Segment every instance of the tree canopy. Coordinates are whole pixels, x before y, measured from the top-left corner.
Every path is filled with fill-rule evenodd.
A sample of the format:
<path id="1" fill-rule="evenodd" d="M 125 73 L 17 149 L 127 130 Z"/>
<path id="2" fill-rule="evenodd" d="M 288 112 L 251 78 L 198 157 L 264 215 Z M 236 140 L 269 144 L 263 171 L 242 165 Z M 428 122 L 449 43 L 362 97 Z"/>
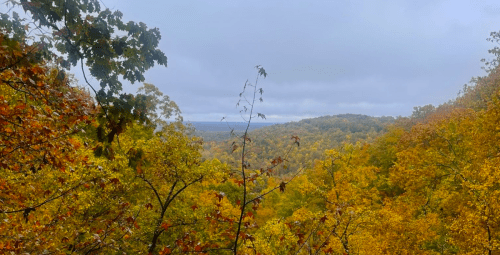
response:
<path id="1" fill-rule="evenodd" d="M 492 68 L 485 77 L 476 78 L 455 100 L 436 107 L 429 105 L 414 108 L 413 116 L 398 119 L 347 114 L 306 120 L 249 132 L 252 119 L 266 117 L 255 108 L 264 94 L 258 80 L 267 77 L 265 69 L 258 65 L 255 83 L 245 82 L 238 103 L 247 121 L 247 129 L 226 141 L 205 143 L 179 121 L 166 122 L 170 116 L 182 120 L 178 106 L 152 84 L 144 83 L 135 94 L 121 93 L 121 78 L 133 82 L 143 82 L 144 71 L 156 64 L 166 65 L 166 58 L 157 47 L 160 36 L 157 29 L 147 29 L 146 24 L 121 21 L 121 13 L 102 10 L 98 1 L 26 1 L 8 1 L 11 10 L 1 14 L 0 31 L 0 254 L 278 254 L 496 254 L 500 252 L 500 177 L 499 173 L 500 157 L 500 80 L 498 67 Z M 79 62 L 88 66 L 91 74 L 100 81 L 101 88 L 94 94 L 74 83 L 66 68 Z M 14 12 L 20 8 L 26 11 L 26 20 Z M 39 31 L 39 36 L 30 36 L 32 30 Z"/>

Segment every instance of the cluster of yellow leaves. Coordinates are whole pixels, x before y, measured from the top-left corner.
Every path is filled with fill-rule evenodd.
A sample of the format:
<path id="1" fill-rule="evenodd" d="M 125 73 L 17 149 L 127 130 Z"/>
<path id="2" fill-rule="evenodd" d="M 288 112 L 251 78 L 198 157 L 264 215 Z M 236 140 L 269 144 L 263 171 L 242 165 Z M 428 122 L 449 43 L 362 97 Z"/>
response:
<path id="1" fill-rule="evenodd" d="M 494 254 L 500 251 L 500 202 L 498 198 L 500 194 L 500 127 L 500 90 L 496 71 L 474 89 L 462 96 L 455 105 L 445 105 L 417 120 L 402 120 L 388 129 L 388 133 L 371 144 L 346 144 L 334 150 L 326 150 L 322 160 L 316 160 L 312 168 L 289 184 L 283 194 L 270 194 L 257 212 L 256 220 L 262 227 L 257 230 L 254 245 L 267 254 Z M 271 177 L 268 182 L 267 190 L 276 185 Z M 286 238 L 293 241 L 286 244 L 279 238 Z"/>

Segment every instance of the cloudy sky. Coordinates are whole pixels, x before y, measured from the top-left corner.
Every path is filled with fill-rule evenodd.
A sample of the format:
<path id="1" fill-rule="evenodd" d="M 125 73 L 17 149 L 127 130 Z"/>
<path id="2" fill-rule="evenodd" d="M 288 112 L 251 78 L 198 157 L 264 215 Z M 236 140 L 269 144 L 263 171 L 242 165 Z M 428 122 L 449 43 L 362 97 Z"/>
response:
<path id="1" fill-rule="evenodd" d="M 142 21 L 150 27 L 158 27 L 162 35 L 160 47 L 168 56 L 168 67 L 156 67 L 146 73 L 146 82 L 153 83 L 180 105 L 185 121 L 218 121 L 225 115 L 232 121 L 241 121 L 235 106 L 244 82 L 248 79 L 254 82 L 256 74 L 255 65 L 262 65 L 268 73 L 268 78 L 259 81 L 259 86 L 264 88 L 264 103 L 257 104 L 257 111 L 266 114 L 268 122 L 282 122 L 312 117 L 345 113 L 357 113 L 375 116 L 409 116 L 414 106 L 442 103 L 454 98 L 462 87 L 474 76 L 483 75 L 481 59 L 490 57 L 487 50 L 495 46 L 486 40 L 491 31 L 500 31 L 500 3 L 493 1 L 396 0 L 392 1 L 294 0 L 255 0 L 251 1 L 235 0 L 200 1 L 188 0 L 168 1 L 154 0 L 102 0 L 106 7 L 124 12 L 124 20 Z M 136 85 L 129 91 L 135 91 Z"/>

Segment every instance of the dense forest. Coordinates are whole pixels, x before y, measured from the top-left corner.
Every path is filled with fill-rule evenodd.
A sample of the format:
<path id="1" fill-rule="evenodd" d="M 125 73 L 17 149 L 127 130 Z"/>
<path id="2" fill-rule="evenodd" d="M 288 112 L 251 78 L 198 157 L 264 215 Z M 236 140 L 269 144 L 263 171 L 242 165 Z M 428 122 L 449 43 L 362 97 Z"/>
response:
<path id="1" fill-rule="evenodd" d="M 470 86 L 465 86 L 456 99 L 438 106 L 415 107 L 413 115 L 408 117 L 373 117 L 351 114 L 328 116 L 272 126 L 248 132 L 238 133 L 226 140 L 205 142 L 182 124 L 179 107 L 154 86 L 144 82 L 144 72 L 155 65 L 166 65 L 166 56 L 158 48 L 159 30 L 149 28 L 143 23 L 123 22 L 121 12 L 102 9 L 98 0 L 34 1 L 11 2 L 14 8 L 24 9 L 29 19 L 22 18 L 14 12 L 0 16 L 0 254 L 448 254 L 499 254 L 500 250 L 500 75 L 496 59 L 486 66 L 487 76 L 475 78 Z M 258 66 L 256 83 L 246 83 L 241 95 L 248 95 L 242 105 L 249 122 L 265 115 L 256 111 L 254 107 L 263 93 L 259 85 L 267 75 L 265 68 Z M 77 85 L 67 69 L 80 63 L 90 71 L 82 70 L 99 82 L 98 86 L 85 80 L 86 89 Z M 123 93 L 122 81 L 142 83 L 136 94 Z M 45 32 L 39 36 L 31 36 L 31 29 Z M 500 37 L 497 33 L 492 33 L 492 42 Z M 165 121 L 176 117 L 175 123 Z"/>
<path id="2" fill-rule="evenodd" d="M 248 154 L 246 158 L 257 169 L 263 167 L 275 157 L 287 155 L 287 161 L 281 166 L 280 175 L 294 173 L 301 168 L 311 168 L 315 160 L 321 158 L 325 150 L 339 147 L 345 142 L 356 143 L 357 141 L 372 142 L 377 137 L 383 134 L 387 125 L 394 123 L 395 119 L 391 117 L 373 117 L 356 114 L 343 114 L 332 116 L 326 116 L 281 124 L 264 127 L 249 132 L 249 136 L 254 140 L 247 147 Z M 231 145 L 241 137 L 244 131 L 234 131 L 231 139 L 230 131 L 208 132 L 194 132 L 203 139 L 203 157 L 208 158 L 217 158 L 226 162 L 238 162 L 239 150 L 233 151 Z M 300 138 L 300 146 L 290 146 L 292 135 Z M 217 137 L 226 139 L 213 140 L 214 133 L 218 133 Z"/>

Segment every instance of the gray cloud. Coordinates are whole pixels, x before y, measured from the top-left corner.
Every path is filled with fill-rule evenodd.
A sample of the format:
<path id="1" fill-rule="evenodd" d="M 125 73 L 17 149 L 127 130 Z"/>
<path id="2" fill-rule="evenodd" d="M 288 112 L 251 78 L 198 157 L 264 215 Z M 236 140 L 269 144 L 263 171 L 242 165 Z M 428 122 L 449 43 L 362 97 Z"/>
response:
<path id="1" fill-rule="evenodd" d="M 482 75 L 480 59 L 488 57 L 487 50 L 494 46 L 485 41 L 491 31 L 500 30 L 500 5 L 493 1 L 318 1 L 262 1 L 235 1 L 231 0 L 209 1 L 107 1 L 106 6 L 122 10 L 125 19 L 144 22 L 150 26 L 159 27 L 162 34 L 161 47 L 168 56 L 168 68 L 157 67 L 147 73 L 147 81 L 156 85 L 178 103 L 186 119 L 194 121 L 218 121 L 222 115 L 236 117 L 238 112 L 234 107 L 243 84 L 247 78 L 252 82 L 255 78 L 255 64 L 263 65 L 269 73 L 268 78 L 259 82 L 265 89 L 264 104 L 257 106 L 274 121 L 295 120 L 302 118 L 343 113 L 360 113 L 379 116 L 386 115 L 410 115 L 414 105 L 440 104 L 453 98 L 461 87 L 473 76 Z"/>

